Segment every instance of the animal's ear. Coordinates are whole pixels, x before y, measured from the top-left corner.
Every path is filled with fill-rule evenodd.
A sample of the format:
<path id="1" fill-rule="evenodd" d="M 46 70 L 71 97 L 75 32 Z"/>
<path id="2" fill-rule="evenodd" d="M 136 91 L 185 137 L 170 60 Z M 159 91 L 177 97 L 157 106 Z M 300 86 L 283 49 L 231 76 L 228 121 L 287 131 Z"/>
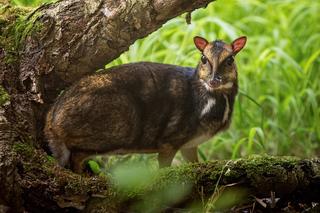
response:
<path id="1" fill-rule="evenodd" d="M 234 40 L 231 45 L 233 50 L 233 53 L 236 54 L 245 46 L 247 40 L 246 36 L 241 36 L 243 37 L 240 37 Z"/>
<path id="2" fill-rule="evenodd" d="M 195 46 L 202 52 L 206 46 L 207 46 L 209 42 L 205 39 L 201 37 L 197 36 L 195 38 L 194 36 L 194 40 L 193 38 Z"/>

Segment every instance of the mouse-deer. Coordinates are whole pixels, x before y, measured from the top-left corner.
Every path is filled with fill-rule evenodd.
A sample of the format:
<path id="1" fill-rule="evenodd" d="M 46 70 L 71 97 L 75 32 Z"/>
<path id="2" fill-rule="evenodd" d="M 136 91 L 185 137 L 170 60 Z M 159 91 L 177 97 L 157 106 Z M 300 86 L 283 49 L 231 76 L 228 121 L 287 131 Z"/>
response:
<path id="1" fill-rule="evenodd" d="M 107 69 L 103 73 L 99 73 L 83 78 L 68 89 L 59 97 L 48 112 L 44 131 L 53 155 L 57 158 L 61 166 L 69 166 L 76 172 L 82 172 L 84 160 L 93 155 L 102 154 L 157 153 L 160 167 L 170 165 L 177 151 L 181 150 L 183 157 L 189 162 L 198 162 L 197 146 L 229 126 L 235 99 L 238 89 L 237 70 L 234 58 L 245 45 L 247 37 L 241 37 L 235 40 L 230 44 L 217 40 L 209 43 L 206 39 L 199 37 L 194 37 L 194 44 L 201 53 L 201 60 L 196 68 L 191 68 L 165 64 L 144 62 L 121 65 Z"/>

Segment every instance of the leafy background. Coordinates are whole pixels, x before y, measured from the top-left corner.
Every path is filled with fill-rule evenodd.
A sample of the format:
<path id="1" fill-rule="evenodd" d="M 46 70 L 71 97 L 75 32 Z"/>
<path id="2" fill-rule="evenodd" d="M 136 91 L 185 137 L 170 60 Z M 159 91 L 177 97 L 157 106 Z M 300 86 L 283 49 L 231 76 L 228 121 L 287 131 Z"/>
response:
<path id="1" fill-rule="evenodd" d="M 193 43 L 193 37 L 197 35 L 203 36 L 209 40 L 220 39 L 230 42 L 241 35 L 245 35 L 249 38 L 247 45 L 237 57 L 240 91 L 236 102 L 232 125 L 229 130 L 216 136 L 208 142 L 200 146 L 200 155 L 203 161 L 214 159 L 233 159 L 253 154 L 292 155 L 303 157 L 319 156 L 320 152 L 320 68 L 320 23 L 320 1 L 303 0 L 245 0 L 218 0 L 204 9 L 200 9 L 192 13 L 192 23 L 187 25 L 184 16 L 171 20 L 160 29 L 147 37 L 138 41 L 125 53 L 105 67 L 137 61 L 151 61 L 196 67 L 200 56 Z M 14 4 L 34 7 L 46 1 L 42 0 L 12 0 Z M 128 159 L 140 161 L 150 157 L 144 155 L 122 157 L 122 161 Z M 181 157 L 177 156 L 176 162 L 180 161 Z"/>

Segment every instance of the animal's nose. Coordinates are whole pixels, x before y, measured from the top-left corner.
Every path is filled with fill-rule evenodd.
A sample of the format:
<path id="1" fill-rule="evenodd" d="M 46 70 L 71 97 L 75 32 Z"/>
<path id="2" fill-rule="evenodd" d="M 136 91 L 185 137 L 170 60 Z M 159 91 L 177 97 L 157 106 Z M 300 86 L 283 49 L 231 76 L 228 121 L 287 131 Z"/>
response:
<path id="1" fill-rule="evenodd" d="M 216 76 L 209 81 L 209 84 L 214 87 L 217 86 L 219 86 L 220 85 L 222 81 L 222 77 L 217 75 L 218 76 Z"/>
<path id="2" fill-rule="evenodd" d="M 218 85 L 218 81 L 214 79 L 211 79 L 209 82 L 209 84 L 213 87 L 217 86 Z"/>

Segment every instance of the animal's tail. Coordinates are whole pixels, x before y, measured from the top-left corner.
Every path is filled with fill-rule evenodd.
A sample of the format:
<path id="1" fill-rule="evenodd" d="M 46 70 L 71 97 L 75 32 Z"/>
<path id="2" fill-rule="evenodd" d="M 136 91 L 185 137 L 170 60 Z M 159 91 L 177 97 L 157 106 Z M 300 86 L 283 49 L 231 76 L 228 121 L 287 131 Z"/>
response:
<path id="1" fill-rule="evenodd" d="M 56 134 L 55 133 L 52 127 L 53 118 L 52 115 L 52 111 L 50 110 L 47 115 L 46 122 L 44 130 L 45 135 L 46 139 L 47 140 L 51 151 L 54 157 L 58 160 L 60 166 L 61 165 L 63 167 L 70 166 L 70 150 L 69 150 L 64 142 L 60 140 L 60 137 Z"/>

